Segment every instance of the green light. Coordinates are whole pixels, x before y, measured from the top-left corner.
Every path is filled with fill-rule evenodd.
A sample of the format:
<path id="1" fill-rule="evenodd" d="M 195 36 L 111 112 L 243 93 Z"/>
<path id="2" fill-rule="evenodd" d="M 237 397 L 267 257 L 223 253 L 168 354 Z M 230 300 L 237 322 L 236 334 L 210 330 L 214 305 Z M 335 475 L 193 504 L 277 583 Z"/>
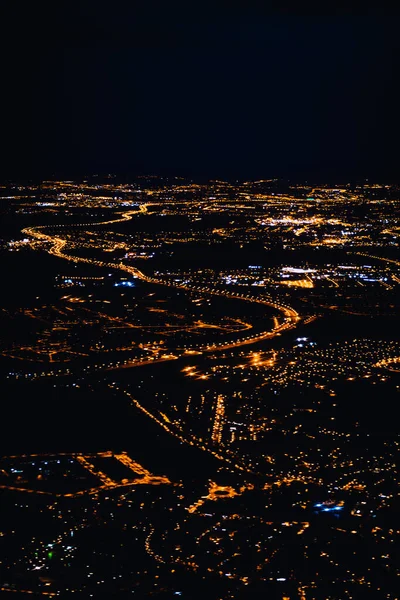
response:
<path id="1" fill-rule="evenodd" d="M 48 553 L 48 557 L 50 560 L 53 556 L 53 553 L 54 552 L 50 551 Z"/>

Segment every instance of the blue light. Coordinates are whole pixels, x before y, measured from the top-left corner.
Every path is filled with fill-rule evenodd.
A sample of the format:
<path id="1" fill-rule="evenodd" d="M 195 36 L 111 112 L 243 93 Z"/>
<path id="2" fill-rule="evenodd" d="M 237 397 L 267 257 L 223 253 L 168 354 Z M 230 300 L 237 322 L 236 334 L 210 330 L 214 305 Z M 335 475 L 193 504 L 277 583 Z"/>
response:
<path id="1" fill-rule="evenodd" d="M 133 282 L 129 281 L 121 281 L 123 282 L 118 282 L 114 284 L 114 287 L 124 286 L 125 287 L 133 287 L 136 285 Z"/>
<path id="2" fill-rule="evenodd" d="M 321 511 L 324 512 L 339 511 L 343 509 L 343 506 L 335 506 L 327 507 L 323 505 L 325 504 L 319 503 L 314 505 L 315 508 L 319 508 L 323 510 Z"/>

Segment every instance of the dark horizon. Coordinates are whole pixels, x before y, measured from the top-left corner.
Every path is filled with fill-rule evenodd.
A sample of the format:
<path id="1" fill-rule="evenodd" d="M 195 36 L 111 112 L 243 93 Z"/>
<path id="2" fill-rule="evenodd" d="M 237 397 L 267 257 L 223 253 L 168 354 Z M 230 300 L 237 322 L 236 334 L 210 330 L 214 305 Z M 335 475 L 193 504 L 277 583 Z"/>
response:
<path id="1" fill-rule="evenodd" d="M 45 182 L 73 182 L 78 185 L 85 181 L 92 183 L 97 179 L 102 183 L 108 180 L 120 184 L 129 184 L 141 179 L 171 180 L 183 180 L 194 184 L 205 185 L 218 181 L 232 185 L 265 181 L 274 182 L 278 185 L 315 186 L 327 186 L 348 185 L 352 187 L 375 184 L 380 185 L 400 185 L 400 177 L 389 177 L 381 175 L 376 177 L 351 175 L 347 177 L 343 175 L 339 176 L 315 174 L 308 176 L 301 174 L 296 177 L 282 176 L 264 176 L 260 175 L 236 177 L 232 175 L 214 175 L 166 172 L 162 173 L 140 172 L 101 172 L 95 173 L 71 171 L 42 173 L 41 175 L 27 174 L 22 178 L 16 175 L 3 178 L 0 182 L 4 186 L 27 185 L 39 186 Z"/>
<path id="2" fill-rule="evenodd" d="M 50 20 L 39 30 L 32 29 L 15 52 L 8 51 L 4 72 L 5 106 L 2 115 L 3 148 L 2 179 L 46 179 L 53 175 L 72 177 L 95 173 L 178 175 L 191 178 L 252 179 L 269 178 L 310 179 L 344 181 L 354 179 L 398 181 L 399 87 L 396 75 L 399 70 L 398 18 L 393 16 L 299 16 L 246 13 L 218 14 L 214 20 L 175 20 L 163 11 L 144 22 L 135 18 L 133 10 L 109 12 L 101 3 L 93 14 L 82 8 L 74 20 L 71 15 L 56 33 Z"/>

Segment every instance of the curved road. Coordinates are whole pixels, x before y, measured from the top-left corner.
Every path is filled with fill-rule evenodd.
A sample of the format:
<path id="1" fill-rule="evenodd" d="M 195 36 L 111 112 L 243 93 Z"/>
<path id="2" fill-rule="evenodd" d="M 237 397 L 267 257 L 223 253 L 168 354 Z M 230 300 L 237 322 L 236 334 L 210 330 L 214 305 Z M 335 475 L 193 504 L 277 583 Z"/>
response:
<path id="1" fill-rule="evenodd" d="M 64 249 L 68 241 L 56 235 L 49 235 L 41 231 L 48 228 L 93 227 L 131 220 L 135 214 L 147 214 L 147 207 L 155 203 L 145 203 L 140 206 L 138 210 L 132 210 L 122 213 L 122 217 L 96 223 L 87 223 L 71 225 L 61 225 L 28 227 L 22 230 L 24 234 L 40 240 L 52 243 L 49 253 L 60 258 L 77 263 L 81 262 L 96 266 L 122 270 L 148 283 L 159 284 L 207 294 L 223 296 L 227 298 L 235 299 L 262 304 L 277 309 L 283 313 L 285 320 L 281 325 L 275 325 L 273 329 L 258 334 L 233 341 L 210 345 L 200 346 L 196 351 L 207 352 L 220 351 L 258 342 L 265 339 L 269 339 L 279 334 L 283 331 L 294 327 L 300 321 L 300 317 L 296 310 L 290 307 L 265 298 L 255 298 L 251 296 L 242 294 L 235 294 L 224 290 L 167 282 L 147 275 L 135 267 L 129 266 L 122 263 L 112 263 L 70 255 L 65 253 Z"/>

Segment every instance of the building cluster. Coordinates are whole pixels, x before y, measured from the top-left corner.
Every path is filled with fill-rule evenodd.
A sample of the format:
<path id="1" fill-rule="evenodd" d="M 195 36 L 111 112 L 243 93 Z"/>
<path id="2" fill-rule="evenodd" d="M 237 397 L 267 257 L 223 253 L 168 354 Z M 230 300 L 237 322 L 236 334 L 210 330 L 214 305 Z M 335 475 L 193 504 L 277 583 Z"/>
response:
<path id="1" fill-rule="evenodd" d="M 400 230 L 400 188 L 396 185 L 361 183 L 330 185 L 295 184 L 277 180 L 195 183 L 182 178 L 138 177 L 130 183 L 94 176 L 82 181 L 46 181 L 38 185 L 8 184 L 0 187 L 4 225 L 0 224 L 0 248 L 5 274 L 0 309 L 0 372 L 6 391 L 17 402 L 35 403 L 32 419 L 42 419 L 50 393 L 57 396 L 57 423 L 51 423 L 49 432 L 60 428 L 59 417 L 68 413 L 76 393 L 81 394 L 76 424 L 83 419 L 87 401 L 90 424 L 82 447 L 64 454 L 49 446 L 46 454 L 18 453 L 0 458 L 0 591 L 62 598 L 169 597 L 224 599 L 266 597 L 295 600 L 399 599 L 399 440 L 397 414 L 400 386 L 400 345 L 397 334 L 400 299 L 400 261 L 397 253 Z M 101 428 L 102 448 L 91 435 Z M 76 443 L 74 430 L 67 444 Z"/>

